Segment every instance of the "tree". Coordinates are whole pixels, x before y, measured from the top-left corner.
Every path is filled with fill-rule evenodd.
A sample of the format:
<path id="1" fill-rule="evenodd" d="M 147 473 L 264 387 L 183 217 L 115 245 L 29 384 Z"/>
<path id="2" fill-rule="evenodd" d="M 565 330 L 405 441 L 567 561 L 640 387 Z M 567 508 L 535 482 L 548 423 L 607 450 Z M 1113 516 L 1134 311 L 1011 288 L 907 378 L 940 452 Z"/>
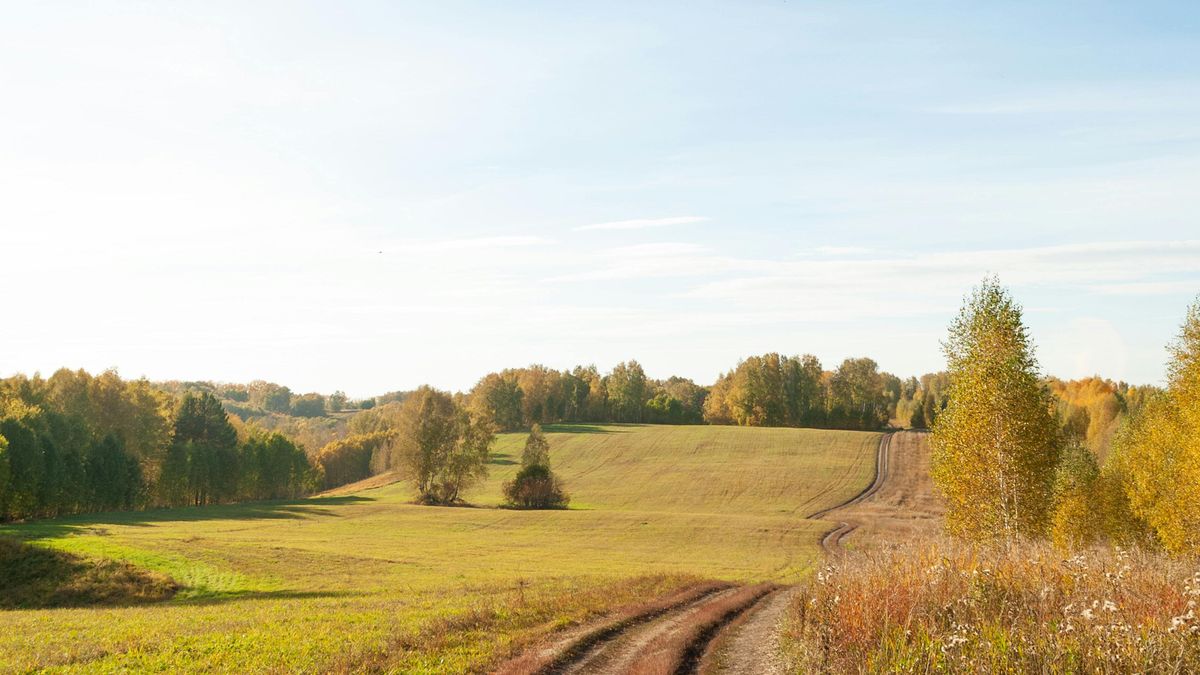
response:
<path id="1" fill-rule="evenodd" d="M 845 359 L 830 378 L 831 397 L 830 404 L 831 418 L 843 428 L 870 430 L 882 428 L 888 422 L 890 401 L 884 389 L 884 378 L 879 372 L 876 362 L 868 358 Z"/>
<path id="2" fill-rule="evenodd" d="M 540 425 L 534 424 L 528 437 L 525 443 L 522 455 L 522 466 L 528 466 L 536 464 L 549 466 L 549 444 L 544 434 Z"/>
<path id="3" fill-rule="evenodd" d="M 277 384 L 259 380 L 252 382 L 248 385 L 250 404 L 269 412 L 287 414 L 291 408 L 292 393 L 289 388 Z"/>
<path id="4" fill-rule="evenodd" d="M 926 420 L 924 406 L 919 405 L 914 408 L 910 421 L 910 426 L 914 429 L 928 429 L 928 424 Z"/>
<path id="5" fill-rule="evenodd" d="M 346 408 L 347 402 L 347 396 L 343 391 L 337 390 L 327 398 L 327 407 L 330 412 L 339 412 Z"/>
<path id="6" fill-rule="evenodd" d="M 1055 471 L 1054 486 L 1054 507 L 1050 531 L 1052 541 L 1060 550 L 1071 551 L 1089 546 L 1103 535 L 1102 509 L 1097 490 L 1100 472 L 1094 455 L 1079 442 L 1071 442 L 1065 448 Z"/>
<path id="7" fill-rule="evenodd" d="M 614 419 L 623 422 L 642 422 L 643 404 L 647 399 L 646 393 L 647 383 L 645 374 L 640 364 L 635 359 L 617 364 L 607 378 L 607 392 Z"/>
<path id="8" fill-rule="evenodd" d="M 164 496 L 171 503 L 187 503 L 202 505 L 227 499 L 236 493 L 238 469 L 237 434 L 219 400 L 209 392 L 199 394 L 189 393 L 184 396 L 175 423 L 174 440 L 163 469 Z"/>
<path id="9" fill-rule="evenodd" d="M 1059 456 L 1058 436 L 1049 393 L 1039 381 L 1033 348 L 1022 320 L 1022 310 L 994 278 L 988 278 L 971 293 L 951 328 L 943 347 L 950 369 L 950 403 L 934 423 L 932 477 L 947 503 L 946 525 L 951 532 L 974 540 L 1044 533 L 1052 506 L 1052 485 Z"/>
<path id="10" fill-rule="evenodd" d="M 1189 308 L 1179 336 L 1170 349 L 1171 359 L 1168 365 L 1168 384 L 1165 391 L 1151 398 L 1133 415 L 1114 446 L 1115 462 L 1126 479 L 1125 488 L 1132 513 L 1147 523 L 1165 550 L 1178 555 L 1194 555 L 1200 552 L 1200 297 Z"/>
<path id="11" fill-rule="evenodd" d="M 293 398 L 291 404 L 291 414 L 298 417 L 321 417 L 325 415 L 326 409 L 326 402 L 325 397 L 317 393 L 309 393 Z"/>
<path id="12" fill-rule="evenodd" d="M 925 421 L 925 428 L 931 428 L 935 423 L 940 410 L 936 404 L 936 398 L 932 391 L 926 391 L 922 397 L 922 416 Z"/>
<path id="13" fill-rule="evenodd" d="M 489 423 L 472 415 L 453 400 L 449 394 L 423 386 L 405 400 L 400 411 L 391 464 L 405 471 L 416 488 L 421 502 L 433 504 L 452 504 L 459 501 L 462 491 L 486 476 L 487 460 L 495 436 Z"/>
<path id="14" fill-rule="evenodd" d="M 519 508 L 538 509 L 565 508 L 569 502 L 569 498 L 558 479 L 546 465 L 535 464 L 521 468 L 514 480 L 505 483 L 503 490 L 509 504 Z"/>
<path id="15" fill-rule="evenodd" d="M 251 499 L 275 499 L 299 497 L 315 485 L 316 476 L 303 450 L 283 435 L 275 432 L 267 433 L 258 432 L 252 435 L 242 447 L 240 464 L 241 468 L 242 496 Z"/>
<path id="16" fill-rule="evenodd" d="M 564 508 L 569 500 L 559 480 L 553 473 L 550 467 L 549 445 L 539 426 L 535 424 L 526 442 L 522 458 L 522 467 L 515 478 L 504 485 L 503 490 L 510 505 L 522 508 Z"/>
<path id="17" fill-rule="evenodd" d="M 7 499 L 10 477 L 8 457 L 8 443 L 6 438 L 0 434 L 0 520 L 4 516 Z"/>
<path id="18" fill-rule="evenodd" d="M 316 460 L 322 471 L 324 488 L 331 488 L 365 479 L 370 476 L 374 457 L 377 452 L 386 452 L 388 444 L 394 436 L 393 431 L 380 431 L 364 434 L 353 434 L 343 439 L 330 442 L 321 449 Z"/>
<path id="19" fill-rule="evenodd" d="M 91 508 L 97 510 L 111 510 L 132 508 L 136 504 L 143 485 L 141 473 L 137 458 L 127 453 L 123 443 L 118 436 L 110 434 L 93 445 L 86 459 L 85 468 L 88 495 Z"/>
<path id="20" fill-rule="evenodd" d="M 471 407 L 478 415 L 490 420 L 498 431 L 515 431 L 524 425 L 524 415 L 522 406 L 523 394 L 515 376 L 491 373 L 480 380 L 470 394 Z"/>

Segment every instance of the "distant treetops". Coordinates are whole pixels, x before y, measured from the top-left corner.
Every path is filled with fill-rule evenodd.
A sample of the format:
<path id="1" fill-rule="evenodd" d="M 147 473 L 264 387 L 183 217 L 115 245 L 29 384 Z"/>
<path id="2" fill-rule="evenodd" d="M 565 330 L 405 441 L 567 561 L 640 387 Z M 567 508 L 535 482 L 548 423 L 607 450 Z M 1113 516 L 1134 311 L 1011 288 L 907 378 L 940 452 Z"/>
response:
<path id="1" fill-rule="evenodd" d="M 1021 309 L 993 277 L 972 291 L 944 343 L 949 369 L 948 404 L 933 424 L 933 480 L 948 504 L 947 527 L 954 534 L 975 540 L 1049 537 L 1064 550 L 1104 543 L 1159 546 L 1177 555 L 1200 555 L 1200 298 L 1188 311 L 1179 337 L 1171 349 L 1168 388 L 1162 392 L 1094 379 L 1069 383 L 1041 380 Z"/>

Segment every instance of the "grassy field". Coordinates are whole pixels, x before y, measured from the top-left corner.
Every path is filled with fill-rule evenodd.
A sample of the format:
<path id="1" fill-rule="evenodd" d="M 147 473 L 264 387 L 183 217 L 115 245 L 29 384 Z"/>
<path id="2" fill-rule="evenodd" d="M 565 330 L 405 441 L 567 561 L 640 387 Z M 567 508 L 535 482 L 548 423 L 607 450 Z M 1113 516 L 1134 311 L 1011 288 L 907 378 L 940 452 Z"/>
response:
<path id="1" fill-rule="evenodd" d="M 467 497 L 480 509 L 413 506 L 407 486 L 397 484 L 345 495 L 290 502 L 93 516 L 0 527 L 0 533 L 87 557 L 122 560 L 170 576 L 184 588 L 169 602 L 151 606 L 5 611 L 0 639 L 0 670 L 21 670 L 47 666 L 87 671 L 176 667 L 249 670 L 395 669 L 410 672 L 462 671 L 480 667 L 551 629 L 644 597 L 668 592 L 701 576 L 725 579 L 795 581 L 806 574 L 817 554 L 816 540 L 827 524 L 804 520 L 802 515 L 846 500 L 870 482 L 879 434 L 809 430 L 644 426 L 578 426 L 549 428 L 552 460 L 574 498 L 571 511 L 524 512 L 498 509 L 501 483 L 515 472 L 524 435 L 500 437 L 488 481 Z"/>

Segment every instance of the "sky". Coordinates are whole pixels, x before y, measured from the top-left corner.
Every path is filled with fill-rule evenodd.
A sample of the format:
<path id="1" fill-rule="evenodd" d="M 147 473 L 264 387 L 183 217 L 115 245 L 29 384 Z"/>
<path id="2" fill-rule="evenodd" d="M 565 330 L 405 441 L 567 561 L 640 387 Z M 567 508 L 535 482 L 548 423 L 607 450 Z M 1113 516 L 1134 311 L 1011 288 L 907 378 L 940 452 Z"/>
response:
<path id="1" fill-rule="evenodd" d="M 8 5 L 0 36 L 0 375 L 81 367 L 155 379 L 272 380 L 300 390 L 365 396 L 427 384 L 464 391 L 486 372 L 538 362 L 556 368 L 638 359 L 651 377 L 686 376 L 707 384 L 751 353 L 816 354 L 829 369 L 848 357 L 867 356 L 902 377 L 944 368 L 940 344 L 966 293 L 986 275 L 995 273 L 1021 303 L 1044 371 L 1062 377 L 1103 376 L 1138 383 L 1162 383 L 1167 346 L 1200 289 L 1200 6 L 1193 2 L 742 2 L 39 2 Z"/>

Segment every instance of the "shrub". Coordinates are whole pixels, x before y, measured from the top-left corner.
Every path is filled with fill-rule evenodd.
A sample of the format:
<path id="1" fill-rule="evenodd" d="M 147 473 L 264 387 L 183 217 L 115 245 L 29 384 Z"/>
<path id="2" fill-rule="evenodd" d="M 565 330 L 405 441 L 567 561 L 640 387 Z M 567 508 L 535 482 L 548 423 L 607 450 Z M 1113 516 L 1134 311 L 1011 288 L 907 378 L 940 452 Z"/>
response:
<path id="1" fill-rule="evenodd" d="M 1200 598 L 1200 573 L 1196 566 L 1155 553 L 1123 550 L 1093 550 L 1067 559 L 1045 544 L 1020 544 L 1004 549 L 937 542 L 849 556 L 819 572 L 799 589 L 788 614 L 784 637 L 785 651 L 798 671 L 839 673 L 876 672 L 1037 672 L 1041 673 L 1200 672 L 1200 624 L 1195 607 Z"/>
<path id="2" fill-rule="evenodd" d="M 541 464 L 531 464 L 521 469 L 514 480 L 504 483 L 504 494 L 511 505 L 520 508 L 542 509 L 555 508 L 565 508 L 569 502 L 569 497 L 563 489 L 561 483 L 553 474 L 548 466 Z"/>

